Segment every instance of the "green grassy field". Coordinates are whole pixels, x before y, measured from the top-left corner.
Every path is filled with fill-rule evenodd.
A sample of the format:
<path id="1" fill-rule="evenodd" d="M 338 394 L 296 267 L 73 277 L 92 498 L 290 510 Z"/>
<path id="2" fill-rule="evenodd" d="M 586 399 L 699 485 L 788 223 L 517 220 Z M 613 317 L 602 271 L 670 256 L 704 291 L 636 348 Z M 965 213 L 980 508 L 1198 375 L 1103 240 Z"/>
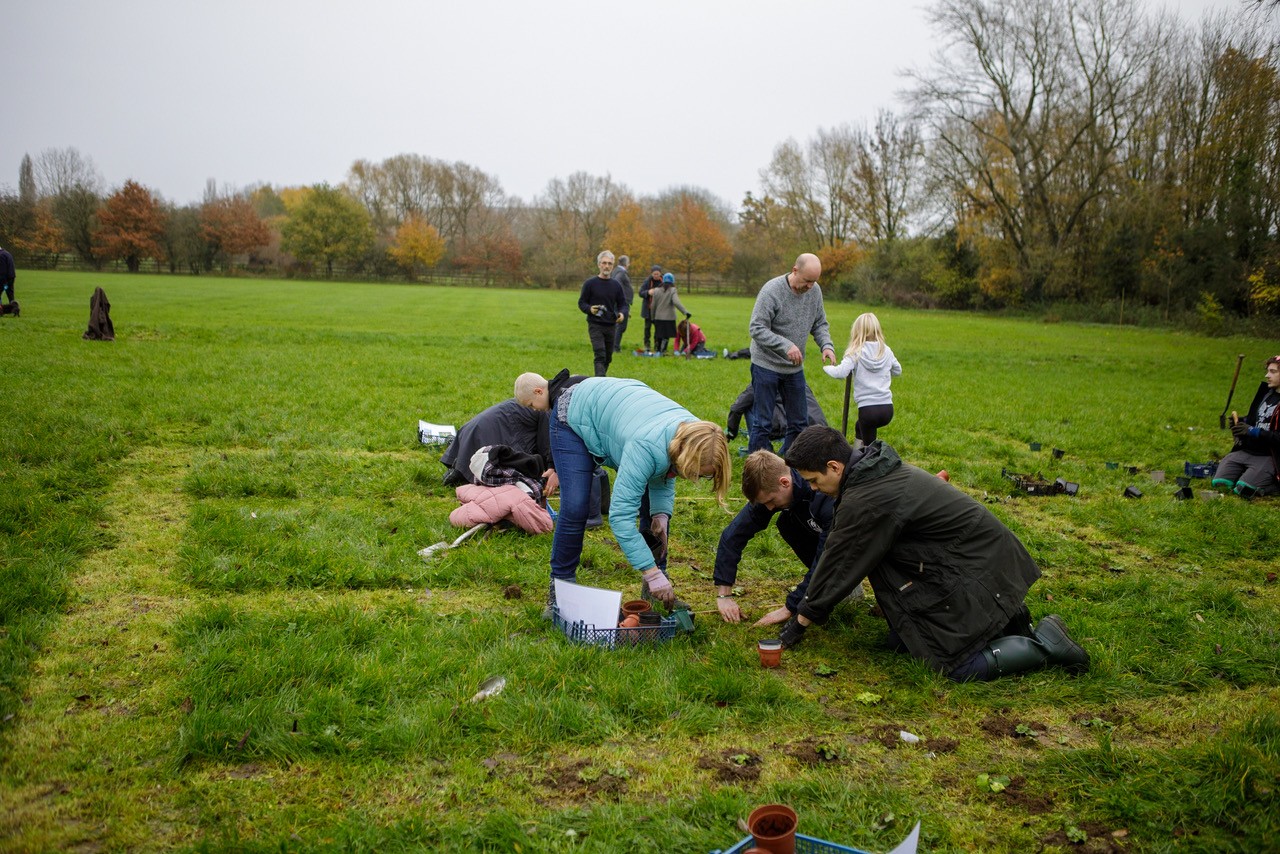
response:
<path id="1" fill-rule="evenodd" d="M 456 424 L 509 394 L 521 370 L 591 372 L 591 357 L 574 293 L 23 272 L 18 283 L 23 316 L 0 318 L 4 370 L 0 502 L 0 850 L 243 850 L 712 851 L 743 837 L 735 821 L 763 802 L 786 801 L 800 812 L 802 833 L 873 851 L 887 850 L 921 820 L 923 851 L 1263 851 L 1280 839 L 1280 584 L 1280 502 L 1172 500 L 1183 461 L 1206 461 L 1230 447 L 1217 422 L 1237 353 L 1248 353 L 1235 404 L 1245 410 L 1275 342 L 885 309 L 878 312 L 905 372 L 894 384 L 896 419 L 880 435 L 918 466 L 949 469 L 953 484 L 983 501 L 1020 535 L 1045 572 L 1028 600 L 1034 617 L 1059 612 L 1093 656 L 1093 672 L 1076 679 L 1051 670 L 988 684 L 956 685 L 881 647 L 885 626 L 866 602 L 843 606 L 774 672 L 759 668 L 754 643 L 766 632 L 701 615 L 695 633 L 649 650 L 574 647 L 540 618 L 551 538 L 503 531 L 425 563 L 415 550 L 453 536 L 438 450 L 416 444 L 417 419 Z M 747 361 L 620 357 L 611 374 L 637 378 L 718 423 L 749 379 Z M 714 609 L 710 567 L 726 516 L 703 486 L 680 485 L 672 533 L 672 573 L 679 593 L 698 609 Z M 752 544 L 739 577 L 744 608 L 755 618 L 779 602 L 803 571 L 774 532 Z M 687 302 L 716 350 L 747 345 L 748 298 L 691 296 Z M 635 593 L 638 584 L 605 527 L 588 535 L 581 581 Z M 1001 468 L 1080 482 L 1078 498 L 1014 496 Z M 101 283 L 112 302 L 115 343 L 83 342 L 91 290 Z M 824 377 L 811 344 L 807 371 L 828 416 L 838 427 L 843 384 Z M 827 305 L 838 343 L 863 306 Z M 480 704 L 466 700 L 492 674 L 508 678 L 505 692 Z M 1146 494 L 1137 501 L 1120 496 L 1131 482 Z"/>

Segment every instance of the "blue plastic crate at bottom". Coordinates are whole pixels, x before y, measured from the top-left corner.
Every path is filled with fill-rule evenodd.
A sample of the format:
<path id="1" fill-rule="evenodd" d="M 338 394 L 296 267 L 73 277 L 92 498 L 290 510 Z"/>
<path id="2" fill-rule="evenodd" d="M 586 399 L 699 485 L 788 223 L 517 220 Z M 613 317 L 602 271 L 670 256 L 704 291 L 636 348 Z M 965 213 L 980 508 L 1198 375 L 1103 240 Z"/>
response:
<path id="1" fill-rule="evenodd" d="M 1185 476 L 1192 478 L 1211 478 L 1216 472 L 1218 466 L 1217 462 L 1202 463 L 1202 464 L 1188 462 L 1184 462 L 1184 468 Z"/>
<path id="2" fill-rule="evenodd" d="M 830 852 L 841 852 L 841 854 L 871 854 L 861 849 L 853 848 L 796 833 L 795 840 L 795 854 L 826 854 Z M 748 836 L 732 847 L 723 851 L 717 850 L 710 854 L 741 854 L 751 848 L 753 844 L 753 837 Z"/>
<path id="3" fill-rule="evenodd" d="M 662 617 L 658 625 L 642 625 L 631 628 L 611 627 L 598 629 L 594 624 L 588 625 L 581 621 L 569 622 L 562 619 L 558 608 L 553 608 L 553 623 L 572 642 L 596 645 L 608 648 L 646 646 L 670 640 L 675 636 L 678 624 L 674 617 Z"/>

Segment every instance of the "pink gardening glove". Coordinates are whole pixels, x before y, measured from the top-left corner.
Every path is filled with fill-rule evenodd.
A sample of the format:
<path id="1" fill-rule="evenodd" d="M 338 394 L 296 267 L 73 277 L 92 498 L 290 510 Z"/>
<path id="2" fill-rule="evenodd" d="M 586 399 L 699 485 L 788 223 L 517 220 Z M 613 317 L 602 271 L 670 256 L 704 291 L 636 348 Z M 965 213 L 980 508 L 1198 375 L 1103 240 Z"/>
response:
<path id="1" fill-rule="evenodd" d="M 669 608 L 674 601 L 675 595 L 672 583 L 658 568 L 654 567 L 641 573 L 647 583 L 651 594 Z"/>

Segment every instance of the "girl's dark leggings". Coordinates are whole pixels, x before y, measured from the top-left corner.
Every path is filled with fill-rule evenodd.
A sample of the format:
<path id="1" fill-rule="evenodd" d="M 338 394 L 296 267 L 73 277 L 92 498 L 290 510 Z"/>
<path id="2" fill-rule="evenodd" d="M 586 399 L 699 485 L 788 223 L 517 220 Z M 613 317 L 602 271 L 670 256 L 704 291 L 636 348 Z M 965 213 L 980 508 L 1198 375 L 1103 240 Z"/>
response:
<path id="1" fill-rule="evenodd" d="M 855 426 L 855 436 L 867 446 L 875 441 L 878 428 L 886 426 L 892 421 L 894 411 L 892 403 L 882 405 L 862 406 L 858 408 L 857 420 Z"/>

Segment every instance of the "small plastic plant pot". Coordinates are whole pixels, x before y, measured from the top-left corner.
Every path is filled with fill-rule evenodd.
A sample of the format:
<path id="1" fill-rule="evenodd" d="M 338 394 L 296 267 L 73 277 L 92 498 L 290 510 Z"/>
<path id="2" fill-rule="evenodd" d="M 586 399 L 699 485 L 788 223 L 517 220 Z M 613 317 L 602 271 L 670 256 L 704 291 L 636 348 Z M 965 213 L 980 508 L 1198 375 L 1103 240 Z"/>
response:
<path id="1" fill-rule="evenodd" d="M 651 610 L 651 605 L 648 601 L 641 599 L 633 600 L 623 603 L 622 610 L 624 616 L 639 615 Z"/>
<path id="2" fill-rule="evenodd" d="M 769 804 L 754 809 L 748 818 L 748 828 L 752 836 L 754 846 L 775 854 L 795 854 L 795 836 L 798 818 L 796 812 L 788 806 L 780 804 Z"/>
<path id="3" fill-rule="evenodd" d="M 773 668 L 780 665 L 782 650 L 782 644 L 780 640 L 776 639 L 763 639 L 758 642 L 758 651 L 762 668 Z"/>
<path id="4" fill-rule="evenodd" d="M 1052 448 L 1052 454 L 1055 459 L 1063 459 L 1065 452 L 1063 449 L 1056 448 Z"/>
<path id="5" fill-rule="evenodd" d="M 1029 442 L 1029 450 L 1034 451 L 1040 451 L 1042 448 L 1042 443 L 1038 442 Z"/>

